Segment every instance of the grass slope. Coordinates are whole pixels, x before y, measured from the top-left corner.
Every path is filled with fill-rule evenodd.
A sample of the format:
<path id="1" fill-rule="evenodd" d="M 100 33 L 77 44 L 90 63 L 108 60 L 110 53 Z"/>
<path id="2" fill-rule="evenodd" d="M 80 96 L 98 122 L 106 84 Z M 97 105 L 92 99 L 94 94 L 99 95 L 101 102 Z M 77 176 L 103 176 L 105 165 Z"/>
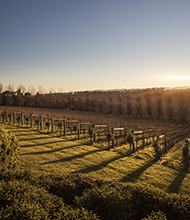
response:
<path id="1" fill-rule="evenodd" d="M 42 171 L 50 173 L 64 174 L 77 173 L 82 173 L 95 178 L 101 178 L 108 180 L 123 182 L 132 182 L 148 184 L 158 187 L 168 192 L 174 193 L 189 194 L 190 190 L 189 179 L 190 181 L 190 174 L 182 171 L 182 164 L 181 164 L 183 141 L 180 142 L 174 146 L 167 155 L 163 156 L 161 160 L 157 162 L 154 161 L 154 149 L 150 146 L 145 148 L 129 156 L 128 157 L 125 153 L 127 146 L 122 146 L 108 151 L 105 144 L 99 145 L 101 144 L 91 146 L 88 144 L 88 140 L 70 140 L 67 136 L 66 138 L 60 137 L 50 134 L 41 133 L 25 128 L 16 127 L 11 125 L 6 125 L 0 124 L 3 128 L 14 133 L 17 137 L 21 146 L 21 162 L 23 169 L 30 168 L 33 172 Z"/>

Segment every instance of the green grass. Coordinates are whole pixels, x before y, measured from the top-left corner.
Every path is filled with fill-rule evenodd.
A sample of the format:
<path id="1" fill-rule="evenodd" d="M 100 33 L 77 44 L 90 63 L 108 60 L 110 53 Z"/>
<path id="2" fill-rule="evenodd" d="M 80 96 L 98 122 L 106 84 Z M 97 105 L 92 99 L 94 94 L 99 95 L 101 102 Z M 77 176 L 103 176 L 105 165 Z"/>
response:
<path id="1" fill-rule="evenodd" d="M 174 193 L 189 194 L 190 190 L 190 186 L 189 182 L 190 178 L 190 173 L 182 172 L 182 148 L 184 144 L 184 140 L 177 144 L 165 155 L 157 162 L 154 161 L 154 151 L 151 145 L 129 156 L 127 153 L 129 146 L 125 145 L 107 151 L 107 143 L 99 144 L 89 145 L 89 139 L 77 140 L 72 140 L 72 137 L 59 137 L 59 135 L 42 133 L 25 128 L 18 127 L 6 124 L 7 125 L 1 124 L 3 128 L 14 133 L 17 137 L 21 146 L 20 152 L 21 154 L 21 168 L 25 169 L 29 169 L 33 172 L 43 171 L 44 172 L 61 174 L 82 173 L 95 178 L 101 178 L 108 180 L 123 182 L 138 182 L 155 186 L 169 192 Z"/>

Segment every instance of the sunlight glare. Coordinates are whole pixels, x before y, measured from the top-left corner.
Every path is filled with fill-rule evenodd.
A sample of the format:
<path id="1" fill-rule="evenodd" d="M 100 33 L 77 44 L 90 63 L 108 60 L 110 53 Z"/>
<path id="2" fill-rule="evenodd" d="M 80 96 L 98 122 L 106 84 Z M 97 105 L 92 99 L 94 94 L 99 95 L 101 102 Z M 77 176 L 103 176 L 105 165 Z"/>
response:
<path id="1" fill-rule="evenodd" d="M 190 80 L 190 76 L 172 76 L 167 78 L 170 78 L 168 79 L 177 80 Z"/>

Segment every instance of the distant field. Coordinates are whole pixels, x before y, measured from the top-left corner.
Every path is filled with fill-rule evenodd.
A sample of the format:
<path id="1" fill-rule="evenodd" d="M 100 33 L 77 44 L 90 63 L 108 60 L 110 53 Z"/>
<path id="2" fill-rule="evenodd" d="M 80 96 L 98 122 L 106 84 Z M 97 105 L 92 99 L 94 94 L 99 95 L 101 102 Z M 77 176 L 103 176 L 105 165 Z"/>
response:
<path id="1" fill-rule="evenodd" d="M 88 143 L 89 139 L 83 140 L 70 140 L 69 137 L 60 137 L 50 134 L 45 134 L 25 128 L 18 127 L 6 124 L 6 125 L 0 124 L 3 128 L 14 133 L 17 137 L 21 146 L 21 166 L 23 169 L 30 168 L 33 172 L 38 171 L 61 174 L 78 173 L 82 173 L 97 178 L 102 178 L 119 182 L 138 182 L 152 185 L 162 189 L 168 192 L 172 192 L 184 194 L 189 194 L 190 190 L 190 186 L 189 182 L 190 178 L 190 173 L 182 172 L 182 148 L 184 145 L 184 140 L 178 143 L 165 155 L 157 162 L 154 161 L 154 151 L 151 145 L 129 156 L 125 155 L 125 150 L 128 146 L 124 145 L 108 151 L 103 144 L 90 146 Z M 58 114 L 69 113 L 68 111 L 31 109 L 26 109 L 24 110 L 40 112 L 47 111 L 46 113 Z M 80 113 L 73 113 L 72 117 L 79 116 Z M 89 116 L 85 116 L 90 118 L 93 114 L 89 112 Z"/>

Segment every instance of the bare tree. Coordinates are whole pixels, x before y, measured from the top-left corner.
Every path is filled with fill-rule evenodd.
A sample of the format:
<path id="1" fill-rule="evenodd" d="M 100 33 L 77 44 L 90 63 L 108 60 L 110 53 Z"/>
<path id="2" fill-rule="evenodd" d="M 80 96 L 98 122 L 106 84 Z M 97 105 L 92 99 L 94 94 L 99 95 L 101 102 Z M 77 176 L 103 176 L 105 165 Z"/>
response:
<path id="1" fill-rule="evenodd" d="M 20 90 L 21 93 L 24 94 L 26 90 L 25 87 L 25 86 L 20 83 L 17 87 L 17 90 Z"/>
<path id="2" fill-rule="evenodd" d="M 6 89 L 7 90 L 11 92 L 15 91 L 14 90 L 14 85 L 13 84 L 9 84 Z"/>
<path id="3" fill-rule="evenodd" d="M 63 92 L 63 89 L 62 88 L 58 88 L 58 92 L 61 93 Z"/>
<path id="4" fill-rule="evenodd" d="M 44 88 L 40 86 L 38 88 L 38 92 L 39 94 L 43 94 L 44 92 Z"/>
<path id="5" fill-rule="evenodd" d="M 55 92 L 53 88 L 50 88 L 49 91 L 50 95 L 51 94 Z"/>
<path id="6" fill-rule="evenodd" d="M 2 93 L 3 89 L 3 85 L 4 84 L 0 83 L 0 93 Z"/>

